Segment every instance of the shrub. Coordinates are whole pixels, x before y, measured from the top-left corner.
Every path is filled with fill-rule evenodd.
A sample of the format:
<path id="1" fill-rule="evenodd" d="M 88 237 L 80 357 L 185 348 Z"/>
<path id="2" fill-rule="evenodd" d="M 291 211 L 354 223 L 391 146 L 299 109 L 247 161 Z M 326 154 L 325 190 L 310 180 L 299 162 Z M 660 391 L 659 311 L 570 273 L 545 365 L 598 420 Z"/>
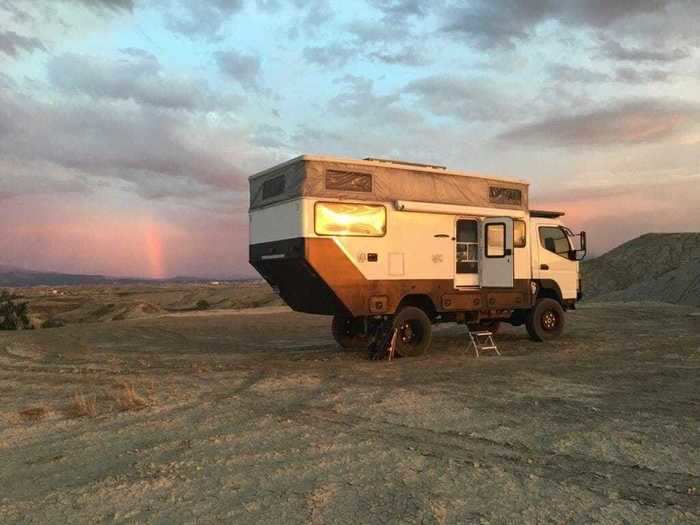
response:
<path id="1" fill-rule="evenodd" d="M 49 319 L 48 319 L 41 324 L 41 328 L 55 328 L 62 327 L 66 324 L 61 319 L 53 318 Z"/>
<path id="2" fill-rule="evenodd" d="M 97 415 L 96 400 L 96 394 L 86 396 L 81 392 L 76 392 L 73 397 L 72 401 L 68 408 L 69 415 L 73 417 L 80 417 L 89 416 L 93 417 Z"/>
<path id="3" fill-rule="evenodd" d="M 125 411 L 138 410 L 148 407 L 148 402 L 146 399 L 136 392 L 134 386 L 126 382 L 122 382 L 117 385 L 117 388 L 114 398 L 120 410 Z"/>
<path id="4" fill-rule="evenodd" d="M 210 303 L 204 299 L 200 300 L 196 303 L 196 309 L 199 310 L 205 310 L 209 309 L 210 305 Z"/>
<path id="5" fill-rule="evenodd" d="M 29 319 L 29 312 L 28 303 L 18 303 L 14 302 L 15 296 L 4 290 L 0 291 L 0 330 L 11 330 L 26 329 L 33 328 Z"/>

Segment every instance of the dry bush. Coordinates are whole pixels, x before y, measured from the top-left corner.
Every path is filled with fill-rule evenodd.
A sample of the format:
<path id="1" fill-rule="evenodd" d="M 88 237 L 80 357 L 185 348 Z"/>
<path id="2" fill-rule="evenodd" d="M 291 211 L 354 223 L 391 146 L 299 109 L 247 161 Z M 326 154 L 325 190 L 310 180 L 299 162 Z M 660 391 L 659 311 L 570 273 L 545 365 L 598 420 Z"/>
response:
<path id="1" fill-rule="evenodd" d="M 19 411 L 19 414 L 24 418 L 31 421 L 37 421 L 42 419 L 48 414 L 48 409 L 42 406 L 38 406 L 36 407 L 29 407 Z"/>
<path id="2" fill-rule="evenodd" d="M 148 402 L 146 399 L 136 392 L 134 386 L 126 382 L 122 382 L 117 385 L 117 389 L 114 398 L 120 410 L 125 411 L 138 410 L 148 407 Z"/>
<path id="3" fill-rule="evenodd" d="M 96 394 L 86 395 L 81 392 L 76 392 L 73 397 L 72 401 L 68 408 L 68 413 L 73 417 L 81 417 L 88 416 L 93 417 L 97 415 L 96 400 Z"/>

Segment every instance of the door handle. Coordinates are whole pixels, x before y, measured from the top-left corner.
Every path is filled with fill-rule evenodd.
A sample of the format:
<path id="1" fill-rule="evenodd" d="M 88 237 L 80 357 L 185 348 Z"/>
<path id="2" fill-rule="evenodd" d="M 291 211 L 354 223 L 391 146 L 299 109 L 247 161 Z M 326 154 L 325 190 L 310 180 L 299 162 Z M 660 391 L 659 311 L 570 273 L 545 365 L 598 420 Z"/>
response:
<path id="1" fill-rule="evenodd" d="M 541 270 L 549 270 L 549 266 L 546 264 L 541 264 L 540 267 Z"/>
<path id="2" fill-rule="evenodd" d="M 449 238 L 449 235 L 447 234 L 435 234 L 434 237 L 437 238 Z"/>

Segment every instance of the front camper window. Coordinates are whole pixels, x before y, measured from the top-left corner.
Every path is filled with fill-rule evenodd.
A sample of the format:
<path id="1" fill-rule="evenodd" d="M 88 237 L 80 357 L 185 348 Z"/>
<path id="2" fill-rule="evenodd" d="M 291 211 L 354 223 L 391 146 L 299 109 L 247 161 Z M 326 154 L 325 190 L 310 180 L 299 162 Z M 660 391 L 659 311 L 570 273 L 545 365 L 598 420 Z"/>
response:
<path id="1" fill-rule="evenodd" d="M 457 221 L 456 255 L 456 273 L 463 274 L 478 274 L 478 231 L 477 227 L 478 223 L 474 220 L 466 220 L 462 219 Z"/>
<path id="2" fill-rule="evenodd" d="M 386 210 L 384 206 L 363 204 L 332 202 L 316 202 L 315 207 L 315 231 L 317 235 L 346 236 L 361 236 L 380 237 L 386 234 Z"/>

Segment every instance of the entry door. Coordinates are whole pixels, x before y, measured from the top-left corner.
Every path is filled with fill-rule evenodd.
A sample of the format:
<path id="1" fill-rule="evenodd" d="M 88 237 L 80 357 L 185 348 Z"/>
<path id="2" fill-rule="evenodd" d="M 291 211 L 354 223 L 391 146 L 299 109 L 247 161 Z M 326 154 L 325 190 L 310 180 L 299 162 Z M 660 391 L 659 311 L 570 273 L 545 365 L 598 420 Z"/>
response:
<path id="1" fill-rule="evenodd" d="M 485 219 L 482 223 L 481 237 L 483 240 L 480 251 L 481 259 L 481 287 L 499 287 L 510 288 L 514 286 L 513 274 L 514 270 L 513 241 L 513 219 L 508 217 Z"/>
<path id="2" fill-rule="evenodd" d="M 454 284 L 455 288 L 464 287 L 471 287 L 479 285 L 479 264 L 478 221 L 474 219 L 457 219 L 456 223 L 455 242 L 455 275 Z"/>

